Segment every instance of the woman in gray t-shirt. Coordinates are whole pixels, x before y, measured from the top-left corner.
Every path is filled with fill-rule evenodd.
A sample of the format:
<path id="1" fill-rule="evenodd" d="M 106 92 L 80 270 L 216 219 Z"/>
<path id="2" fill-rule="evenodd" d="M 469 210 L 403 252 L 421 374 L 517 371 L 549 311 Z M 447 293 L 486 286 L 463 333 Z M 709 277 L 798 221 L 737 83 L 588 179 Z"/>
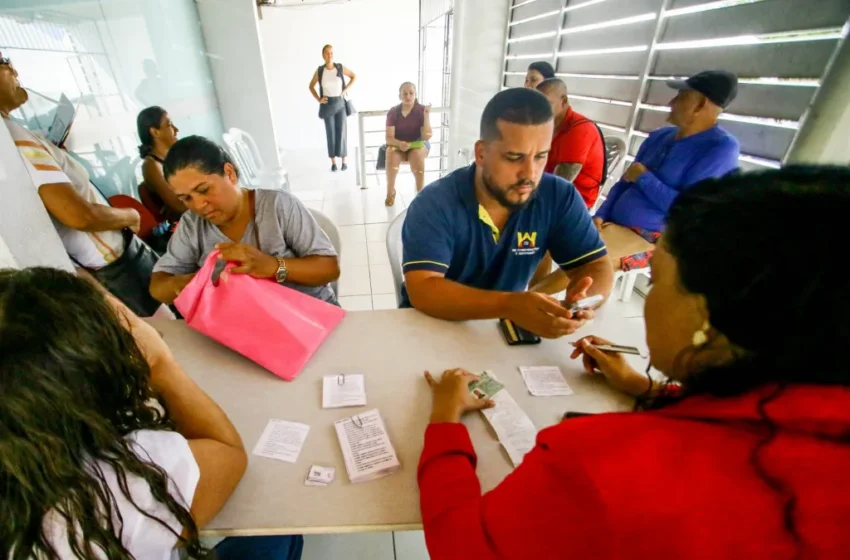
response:
<path id="1" fill-rule="evenodd" d="M 240 186 L 238 170 L 226 152 L 213 142 L 200 136 L 191 136 L 180 140 L 171 147 L 163 165 L 165 179 L 189 211 L 183 215 L 164 255 L 154 268 L 150 288 L 152 296 L 163 303 L 172 303 L 201 267 L 213 250 L 219 249 L 223 258 L 238 263 L 233 273 L 245 273 L 257 278 L 271 278 L 288 287 L 328 302 L 336 302 L 336 295 L 328 284 L 339 278 L 338 256 L 329 239 L 304 205 L 290 193 L 274 190 L 250 190 Z"/>

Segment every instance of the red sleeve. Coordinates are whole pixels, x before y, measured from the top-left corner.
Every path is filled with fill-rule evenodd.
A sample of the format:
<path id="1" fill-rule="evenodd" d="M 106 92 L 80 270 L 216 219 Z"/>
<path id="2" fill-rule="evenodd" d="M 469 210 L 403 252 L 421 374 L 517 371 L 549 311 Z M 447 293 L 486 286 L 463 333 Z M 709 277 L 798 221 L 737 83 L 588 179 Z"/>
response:
<path id="1" fill-rule="evenodd" d="M 575 451 L 552 450 L 546 442 L 546 433 L 559 428 L 555 427 L 539 433 L 537 445 L 524 459 L 523 463 L 498 486 L 483 496 L 475 473 L 476 457 L 466 429 L 462 424 L 432 424 L 426 429 L 425 444 L 418 471 L 422 517 L 427 547 L 432 560 L 463 559 L 489 560 L 521 558 L 567 558 L 566 551 L 574 558 L 611 557 L 611 527 L 595 482 L 586 474 Z"/>
<path id="2" fill-rule="evenodd" d="M 577 163 L 585 165 L 589 151 L 599 136 L 598 132 L 592 122 L 588 121 L 574 127 L 564 134 L 559 137 L 557 144 L 554 148 L 556 165 L 564 163 Z"/>
<path id="3" fill-rule="evenodd" d="M 396 126 L 397 115 L 395 107 L 388 112 L 386 122 L 386 127 L 392 127 Z"/>

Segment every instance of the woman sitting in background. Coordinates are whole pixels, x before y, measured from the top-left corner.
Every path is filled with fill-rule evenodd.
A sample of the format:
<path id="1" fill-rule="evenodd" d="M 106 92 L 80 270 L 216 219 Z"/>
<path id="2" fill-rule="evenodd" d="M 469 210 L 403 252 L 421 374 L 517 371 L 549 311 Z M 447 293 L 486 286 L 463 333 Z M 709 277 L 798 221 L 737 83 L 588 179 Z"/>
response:
<path id="1" fill-rule="evenodd" d="M 157 106 L 152 106 L 141 111 L 137 118 L 137 132 L 141 141 L 139 152 L 142 159 L 142 171 L 144 182 L 139 186 L 140 196 L 146 206 L 153 206 L 152 211 L 156 209 L 155 218 L 175 222 L 179 220 L 186 208 L 167 183 L 163 174 L 162 165 L 171 146 L 177 142 L 177 135 L 179 131 L 170 118 L 165 110 Z"/>
<path id="2" fill-rule="evenodd" d="M 185 548 L 191 558 L 204 557 L 197 531 L 216 515 L 239 483 L 248 463 L 240 436 L 223 411 L 183 371 L 158 333 L 116 300 L 82 278 L 54 269 L 0 270 L 0 487 L 4 488 L 0 513 L 0 558 L 99 559 L 168 559 L 176 545 Z M 219 558 L 267 558 L 295 560 L 301 556 L 302 537 L 228 538 L 215 548 Z"/>
<path id="3" fill-rule="evenodd" d="M 653 286 L 645 304 L 646 338 L 653 366 L 677 383 L 675 391 L 630 368 L 621 355 L 605 353 L 594 347 L 607 341 L 592 336 L 578 341 L 573 357 L 582 356 L 587 373 L 603 375 L 614 388 L 638 397 L 646 411 L 632 414 L 599 414 L 570 419 L 540 432 L 535 447 L 501 484 L 482 497 L 475 471 L 476 457 L 461 418 L 462 413 L 491 405 L 470 397 L 466 384 L 475 377 L 456 369 L 434 382 L 433 411 L 419 468 L 423 524 L 431 558 L 521 559 L 588 558 L 740 558 L 850 558 L 850 381 L 846 350 L 850 342 L 850 304 L 841 262 L 828 242 L 812 243 L 812 236 L 789 235 L 788 216 L 816 216 L 811 234 L 819 240 L 841 239 L 845 232 L 843 220 L 850 209 L 850 172 L 845 168 L 790 168 L 707 181 L 684 192 L 671 207 L 665 232 L 651 260 Z M 788 267 L 788 255 L 806 255 L 804 265 Z"/>
<path id="4" fill-rule="evenodd" d="M 542 82 L 547 79 L 555 77 L 555 71 L 553 67 L 550 63 L 543 61 L 538 61 L 530 64 L 528 68 L 524 83 L 524 87 L 534 89 Z"/>
<path id="5" fill-rule="evenodd" d="M 416 86 L 410 82 L 404 82 L 399 89 L 399 97 L 401 104 L 394 107 L 387 113 L 386 126 L 387 158 L 386 164 L 387 190 L 386 206 L 393 206 L 395 201 L 395 182 L 402 162 L 408 162 L 415 179 L 417 192 L 421 191 L 424 186 L 425 160 L 429 153 L 432 134 L 430 119 L 430 106 L 422 106 L 416 98 Z"/>
<path id="6" fill-rule="evenodd" d="M 170 149 L 164 164 L 164 174 L 177 196 L 191 210 L 185 214 L 169 243 L 167 253 L 155 264 L 149 291 L 159 301 L 170 305 L 203 265 L 210 253 L 218 249 L 223 259 L 241 264 L 231 272 L 249 274 L 256 278 L 267 278 L 327 302 L 336 302 L 336 295 L 328 284 L 339 277 L 338 257 L 330 241 L 306 207 L 294 195 L 278 190 L 249 190 L 240 185 L 238 172 L 229 155 L 214 142 L 199 136 L 190 136 L 179 141 Z"/>

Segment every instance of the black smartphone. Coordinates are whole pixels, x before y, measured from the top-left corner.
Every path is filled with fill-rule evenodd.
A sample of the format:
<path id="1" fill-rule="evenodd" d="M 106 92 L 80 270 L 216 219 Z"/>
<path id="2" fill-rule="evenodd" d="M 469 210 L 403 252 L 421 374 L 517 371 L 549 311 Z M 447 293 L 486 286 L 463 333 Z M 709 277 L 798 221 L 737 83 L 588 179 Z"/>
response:
<path id="1" fill-rule="evenodd" d="M 507 343 L 512 346 L 515 345 L 523 345 L 538 344 L 542 341 L 540 337 L 520 327 L 509 320 L 505 319 L 500 319 L 500 328 Z"/>

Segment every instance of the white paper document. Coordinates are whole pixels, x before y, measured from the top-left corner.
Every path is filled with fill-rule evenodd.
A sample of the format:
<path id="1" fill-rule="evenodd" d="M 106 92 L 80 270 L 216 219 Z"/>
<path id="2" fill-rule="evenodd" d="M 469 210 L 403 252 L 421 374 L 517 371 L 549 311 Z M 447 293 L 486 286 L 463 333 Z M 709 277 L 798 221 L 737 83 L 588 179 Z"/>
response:
<path id="1" fill-rule="evenodd" d="M 529 367 L 524 366 L 519 368 L 521 375 L 530 394 L 534 396 L 562 396 L 575 394 L 567 383 L 560 369 L 555 366 Z"/>
<path id="2" fill-rule="evenodd" d="M 292 463 L 296 462 L 311 426 L 301 423 L 272 419 L 265 428 L 253 451 L 254 455 L 270 458 Z"/>
<path id="3" fill-rule="evenodd" d="M 495 407 L 481 411 L 495 431 L 499 441 L 505 449 L 515 467 L 519 466 L 525 456 L 535 445 L 537 430 L 530 419 L 506 390 L 502 389 L 491 399 L 496 403 Z"/>
<path id="4" fill-rule="evenodd" d="M 383 421 L 378 410 L 375 409 L 335 422 L 335 427 L 345 461 L 346 469 L 351 483 L 363 482 L 391 474 L 400 468 L 400 464 L 388 435 Z"/>
<path id="5" fill-rule="evenodd" d="M 365 377 L 360 374 L 341 374 L 339 375 L 324 376 L 323 381 L 323 402 L 322 406 L 324 409 L 362 406 L 366 406 Z"/>

